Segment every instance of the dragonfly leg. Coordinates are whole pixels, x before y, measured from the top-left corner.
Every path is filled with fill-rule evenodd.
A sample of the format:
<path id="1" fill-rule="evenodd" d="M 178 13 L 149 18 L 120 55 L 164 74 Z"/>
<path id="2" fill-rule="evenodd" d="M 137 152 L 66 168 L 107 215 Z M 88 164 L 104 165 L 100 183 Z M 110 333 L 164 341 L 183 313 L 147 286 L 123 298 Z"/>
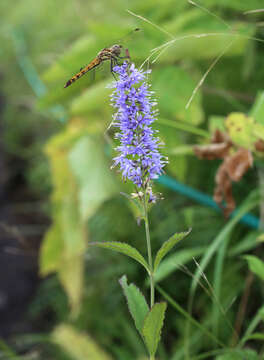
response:
<path id="1" fill-rule="evenodd" d="M 125 51 L 126 57 L 129 59 L 131 59 L 130 54 L 128 48 L 126 48 Z"/>
<path id="2" fill-rule="evenodd" d="M 91 74 L 91 81 L 94 82 L 95 80 L 96 70 L 94 69 L 92 69 Z"/>
<path id="3" fill-rule="evenodd" d="M 125 56 L 118 56 L 119 59 L 131 59 L 129 52 L 129 51 L 126 47 L 125 52 Z"/>
<path id="4" fill-rule="evenodd" d="M 115 75 L 115 73 L 113 69 L 116 64 L 117 66 L 117 63 L 114 57 L 111 57 L 110 64 L 110 70 L 115 80 L 117 81 L 117 79 Z"/>

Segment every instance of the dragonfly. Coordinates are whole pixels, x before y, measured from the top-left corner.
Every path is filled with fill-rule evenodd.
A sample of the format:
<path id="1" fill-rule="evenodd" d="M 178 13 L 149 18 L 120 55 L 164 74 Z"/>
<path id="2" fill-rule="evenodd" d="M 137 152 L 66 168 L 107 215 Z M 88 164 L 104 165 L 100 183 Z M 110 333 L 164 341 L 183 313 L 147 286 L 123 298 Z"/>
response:
<path id="1" fill-rule="evenodd" d="M 81 68 L 79 72 L 75 74 L 72 78 L 68 80 L 64 86 L 65 89 L 88 72 L 94 69 L 105 61 L 109 60 L 111 65 L 111 73 L 113 73 L 114 75 L 113 68 L 116 64 L 117 65 L 119 60 L 124 59 L 130 59 L 130 55 L 128 49 L 125 49 L 125 56 L 121 56 L 121 51 L 122 53 L 123 46 L 119 44 L 115 44 L 110 47 L 102 49 L 97 55 L 88 65 L 83 68 Z M 132 31 L 138 31 L 141 29 L 137 28 Z"/>

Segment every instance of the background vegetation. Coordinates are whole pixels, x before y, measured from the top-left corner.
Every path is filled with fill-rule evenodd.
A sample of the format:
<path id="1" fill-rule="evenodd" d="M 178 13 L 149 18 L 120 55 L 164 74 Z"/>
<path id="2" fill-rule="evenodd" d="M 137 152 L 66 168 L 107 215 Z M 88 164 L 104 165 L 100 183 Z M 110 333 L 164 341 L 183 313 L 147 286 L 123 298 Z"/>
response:
<path id="1" fill-rule="evenodd" d="M 22 0 L 13 6 L 5 0 L 0 3 L 1 115 L 0 178 L 2 246 L 3 255 L 10 243 L 3 241 L 10 236 L 14 246 L 2 271 L 9 280 L 6 289 L 22 287 L 26 293 L 23 306 L 17 307 L 18 295 L 0 309 L 2 315 L 15 312 L 16 316 L 6 318 L 1 329 L 0 359 L 93 359 L 142 360 L 147 358 L 144 346 L 131 321 L 118 281 L 125 272 L 129 280 L 148 291 L 148 284 L 140 267 L 130 259 L 102 249 L 87 248 L 90 241 L 124 241 L 145 252 L 144 228 L 136 223 L 136 212 L 119 192 L 131 192 L 130 185 L 122 183 L 119 175 L 110 170 L 113 149 L 112 130 L 105 132 L 112 119 L 112 110 L 109 103 L 110 90 L 106 87 L 112 80 L 107 63 L 91 77 L 89 73 L 67 89 L 63 88 L 65 82 L 103 48 L 121 40 L 129 49 L 133 61 L 138 67 L 148 58 L 153 49 L 171 41 L 170 45 L 160 49 L 145 65 L 153 70 L 150 80 L 157 99 L 160 115 L 156 126 L 165 145 L 163 151 L 171 159 L 165 174 L 177 182 L 170 189 L 167 176 L 156 183 L 157 191 L 163 192 L 164 200 L 154 206 L 150 215 L 151 235 L 154 251 L 176 231 L 183 231 L 192 226 L 192 232 L 164 262 L 156 278 L 160 286 L 158 296 L 169 304 L 162 338 L 163 342 L 158 351 L 159 358 L 164 360 L 193 359 L 260 359 L 263 351 L 263 264 L 255 259 L 262 258 L 263 205 L 258 190 L 264 184 L 262 154 L 254 154 L 254 165 L 239 183 L 234 184 L 233 191 L 239 209 L 235 217 L 228 219 L 205 204 L 202 199 L 185 186 L 212 196 L 216 171 L 221 162 L 196 159 L 192 145 L 208 143 L 214 128 L 223 126 L 225 117 L 233 111 L 250 115 L 263 126 L 264 40 L 263 13 L 244 13 L 263 6 L 262 1 L 243 2 L 238 0 L 203 0 L 195 5 L 185 0 L 121 1 Z M 239 223 L 243 215 L 250 210 L 261 222 Z M 25 277 L 35 278 L 28 291 L 20 280 L 20 261 Z M 195 88 L 205 74 L 204 83 L 194 92 Z M 260 127 L 256 138 L 262 139 L 264 133 Z M 142 29 L 131 36 L 125 36 L 136 28 Z M 10 278 L 11 268 L 17 270 Z"/>

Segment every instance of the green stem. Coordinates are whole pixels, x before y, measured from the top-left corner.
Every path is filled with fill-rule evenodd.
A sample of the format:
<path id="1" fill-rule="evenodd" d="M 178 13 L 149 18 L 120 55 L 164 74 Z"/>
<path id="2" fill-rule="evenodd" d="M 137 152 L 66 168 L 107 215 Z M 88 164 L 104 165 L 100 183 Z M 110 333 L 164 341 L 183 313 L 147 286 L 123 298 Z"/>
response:
<path id="1" fill-rule="evenodd" d="M 149 229 L 148 213 L 146 195 L 145 193 L 144 198 L 144 212 L 145 228 L 147 245 L 148 259 L 149 266 L 150 270 L 149 277 L 150 275 L 150 307 L 152 308 L 154 304 L 155 295 L 154 292 L 154 284 L 153 267 L 152 258 L 151 245 Z"/>
<path id="2" fill-rule="evenodd" d="M 153 270 L 153 265 L 152 256 L 151 245 L 149 228 L 148 213 L 148 209 L 146 191 L 145 189 L 144 198 L 144 213 L 145 227 L 146 239 L 147 243 L 148 261 L 150 272 L 149 271 L 150 283 L 150 307 L 152 308 L 154 304 L 155 298 L 155 294 Z M 155 360 L 155 356 L 151 354 L 149 360 Z"/>

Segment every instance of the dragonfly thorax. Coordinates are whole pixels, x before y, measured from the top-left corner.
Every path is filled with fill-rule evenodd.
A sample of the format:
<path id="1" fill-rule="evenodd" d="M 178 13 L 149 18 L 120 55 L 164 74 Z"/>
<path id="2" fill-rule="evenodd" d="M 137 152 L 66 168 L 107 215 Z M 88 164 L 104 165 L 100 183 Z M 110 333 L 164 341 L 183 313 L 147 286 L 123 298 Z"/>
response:
<path id="1" fill-rule="evenodd" d="M 120 56 L 122 48 L 122 45 L 118 45 L 116 44 L 114 45 L 110 48 L 110 49 L 113 55 L 116 56 Z"/>

